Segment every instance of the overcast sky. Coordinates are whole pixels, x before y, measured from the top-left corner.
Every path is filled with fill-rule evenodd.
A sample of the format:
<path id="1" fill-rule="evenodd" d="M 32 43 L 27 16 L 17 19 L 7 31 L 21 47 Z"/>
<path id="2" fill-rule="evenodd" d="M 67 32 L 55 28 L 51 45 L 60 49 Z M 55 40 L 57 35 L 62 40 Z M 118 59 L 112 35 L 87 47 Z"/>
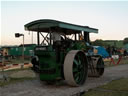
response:
<path id="1" fill-rule="evenodd" d="M 18 32 L 26 34 L 25 35 L 25 43 L 31 43 L 31 33 L 28 32 L 24 30 L 24 25 L 34 20 L 43 19 L 53 19 L 71 23 L 75 24 L 88 26 L 99 29 L 99 33 L 97 34 L 91 34 L 91 40 L 99 39 L 108 40 L 122 40 L 126 37 L 128 37 L 128 1 L 102 1 L 90 1 L 92 2 L 86 1 L 69 1 L 71 2 L 65 1 L 61 2 L 57 1 L 47 1 L 49 2 L 43 1 L 2 1 L 1 4 L 1 31 L 0 38 L 1 40 L 0 45 L 18 45 L 22 43 L 22 38 L 15 38 L 14 34 Z M 36 38 L 34 34 L 34 42 L 36 42 Z"/>

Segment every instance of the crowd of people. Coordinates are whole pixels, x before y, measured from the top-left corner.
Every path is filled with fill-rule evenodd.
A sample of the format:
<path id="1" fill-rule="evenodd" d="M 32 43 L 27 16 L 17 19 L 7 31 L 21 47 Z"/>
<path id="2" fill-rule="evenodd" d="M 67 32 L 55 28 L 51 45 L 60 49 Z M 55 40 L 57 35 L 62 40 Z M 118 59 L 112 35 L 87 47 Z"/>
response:
<path id="1" fill-rule="evenodd" d="M 109 56 L 116 55 L 121 55 L 128 56 L 128 53 L 126 49 L 121 48 L 117 48 L 113 46 L 112 47 L 108 46 L 106 49 L 109 54 Z"/>

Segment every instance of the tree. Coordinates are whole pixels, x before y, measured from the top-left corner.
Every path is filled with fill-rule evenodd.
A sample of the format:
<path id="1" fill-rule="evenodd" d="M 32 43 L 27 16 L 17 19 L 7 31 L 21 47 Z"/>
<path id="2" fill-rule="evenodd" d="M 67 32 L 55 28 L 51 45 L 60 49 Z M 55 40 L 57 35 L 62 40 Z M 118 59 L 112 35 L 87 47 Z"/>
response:
<path id="1" fill-rule="evenodd" d="M 92 43 L 93 45 L 98 46 L 103 46 L 104 44 L 103 40 L 102 39 L 98 39 L 93 42 Z"/>
<path id="2" fill-rule="evenodd" d="M 126 37 L 123 41 L 124 44 L 128 44 L 128 37 Z"/>

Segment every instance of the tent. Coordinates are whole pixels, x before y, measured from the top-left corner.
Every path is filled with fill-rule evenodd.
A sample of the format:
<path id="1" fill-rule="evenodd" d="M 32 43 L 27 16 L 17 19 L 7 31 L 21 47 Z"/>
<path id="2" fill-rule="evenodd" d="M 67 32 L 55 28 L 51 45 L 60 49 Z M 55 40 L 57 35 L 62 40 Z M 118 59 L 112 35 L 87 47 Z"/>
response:
<path id="1" fill-rule="evenodd" d="M 109 54 L 104 47 L 100 46 L 93 46 L 95 50 L 96 49 L 97 50 L 97 54 L 103 56 L 101 57 L 105 58 L 109 57 Z"/>

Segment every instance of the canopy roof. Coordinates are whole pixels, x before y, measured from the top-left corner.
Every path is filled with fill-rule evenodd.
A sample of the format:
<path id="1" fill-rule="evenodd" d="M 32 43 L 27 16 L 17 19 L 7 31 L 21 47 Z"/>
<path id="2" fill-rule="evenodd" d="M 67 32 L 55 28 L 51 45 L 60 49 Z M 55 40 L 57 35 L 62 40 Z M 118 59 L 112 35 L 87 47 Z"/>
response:
<path id="1" fill-rule="evenodd" d="M 24 29 L 29 31 L 44 32 L 49 32 L 49 30 L 53 31 L 54 32 L 64 32 L 65 34 L 69 34 L 78 33 L 82 31 L 92 33 L 98 33 L 98 29 L 88 27 L 88 26 L 75 25 L 75 24 L 68 23 L 55 20 L 47 19 L 43 19 L 39 20 L 33 21 L 29 23 L 24 26 L 26 28 Z"/>

